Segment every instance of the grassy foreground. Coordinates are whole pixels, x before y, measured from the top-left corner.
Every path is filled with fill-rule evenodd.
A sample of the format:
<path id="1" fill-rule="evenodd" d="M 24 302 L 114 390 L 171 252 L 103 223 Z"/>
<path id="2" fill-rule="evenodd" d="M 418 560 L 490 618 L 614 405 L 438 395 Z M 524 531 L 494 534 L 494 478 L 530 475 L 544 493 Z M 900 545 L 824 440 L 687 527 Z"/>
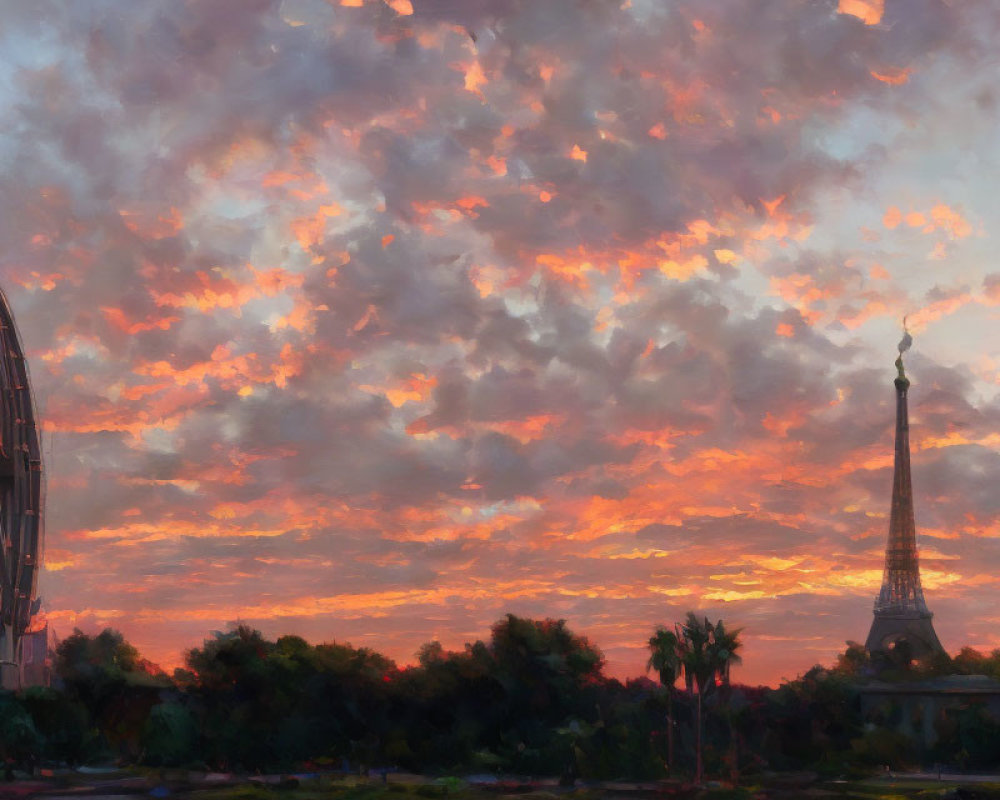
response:
<path id="1" fill-rule="evenodd" d="M 508 784 L 486 787 L 470 786 L 455 779 L 447 779 L 433 783 L 407 783 L 321 778 L 313 780 L 287 781 L 282 785 L 265 785 L 255 782 L 212 788 L 174 787 L 173 797 L 196 797 L 200 800 L 630 800 L 654 800 L 658 798 L 690 798 L 694 800 L 788 800 L 794 798 L 841 798 L 857 800 L 902 800 L 938 798 L 949 800 L 1000 800 L 1000 777 L 994 782 L 963 782 L 879 778 L 859 781 L 820 783 L 804 785 L 782 780 L 779 775 L 775 780 L 746 786 L 732 787 L 711 784 L 701 788 L 663 783 L 658 784 L 610 783 L 573 789 L 516 787 Z"/>
<path id="2" fill-rule="evenodd" d="M 69 772 L 47 779 L 17 781 L 0 785 L 0 798 L 100 799 L 145 797 L 208 800 L 661 800 L 797 800 L 801 798 L 823 798 L 851 800 L 902 800 L 940 798 L 947 800 L 1000 800 L 1000 776 L 986 778 L 970 776 L 963 781 L 877 777 L 865 780 L 826 782 L 811 781 L 804 773 L 776 774 L 757 783 L 733 787 L 711 782 L 702 787 L 668 782 L 644 783 L 609 782 L 572 788 L 507 781 L 491 785 L 471 785 L 457 778 L 431 780 L 417 776 L 391 775 L 388 781 L 342 776 L 271 776 L 253 777 L 209 776 L 177 770 L 126 770 L 104 775 L 84 775 Z"/>

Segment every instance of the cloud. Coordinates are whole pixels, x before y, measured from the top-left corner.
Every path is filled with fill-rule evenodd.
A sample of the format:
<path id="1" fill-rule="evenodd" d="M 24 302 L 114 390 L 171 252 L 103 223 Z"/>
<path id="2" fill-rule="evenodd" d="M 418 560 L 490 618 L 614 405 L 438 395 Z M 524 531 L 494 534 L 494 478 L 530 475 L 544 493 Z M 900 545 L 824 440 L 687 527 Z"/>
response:
<path id="1" fill-rule="evenodd" d="M 43 3 L 7 8 L 0 69 L 5 131 L 0 200 L 1 275 L 22 332 L 41 413 L 49 484 L 45 606 L 55 626 L 115 624 L 154 658 L 170 663 L 208 630 L 236 618 L 321 639 L 354 637 L 405 662 L 432 635 L 456 647 L 506 612 L 565 616 L 606 648 L 618 675 L 639 671 L 648 629 L 699 605 L 748 628 L 748 676 L 773 681 L 797 648 L 752 637 L 814 635 L 817 615 L 830 622 L 816 659 L 863 635 L 880 554 L 891 462 L 893 368 L 884 347 L 907 312 L 922 335 L 911 360 L 915 479 L 927 487 L 919 505 L 941 553 L 961 556 L 992 535 L 995 403 L 984 379 L 953 356 L 969 349 L 963 313 L 994 305 L 996 275 L 987 274 L 992 188 L 962 190 L 944 177 L 913 108 L 989 115 L 989 103 L 949 99 L 956 76 L 976 73 L 997 20 L 979 3 L 679 4 L 485 1 L 338 5 L 315 0 L 165 5 Z M 937 576 L 943 602 L 962 596 L 961 583 Z M 971 575 L 961 558 L 940 572 Z"/>

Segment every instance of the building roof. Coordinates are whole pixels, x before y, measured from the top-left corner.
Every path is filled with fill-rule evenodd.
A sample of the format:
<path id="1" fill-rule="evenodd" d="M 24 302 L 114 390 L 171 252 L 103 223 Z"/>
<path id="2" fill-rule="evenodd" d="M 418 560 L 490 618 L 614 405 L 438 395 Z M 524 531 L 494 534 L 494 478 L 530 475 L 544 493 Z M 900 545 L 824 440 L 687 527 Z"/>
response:
<path id="1" fill-rule="evenodd" d="M 950 675 L 922 681 L 891 683 L 875 681 L 859 687 L 859 692 L 871 694 L 932 694 L 989 695 L 1000 694 L 1000 680 L 984 675 Z"/>

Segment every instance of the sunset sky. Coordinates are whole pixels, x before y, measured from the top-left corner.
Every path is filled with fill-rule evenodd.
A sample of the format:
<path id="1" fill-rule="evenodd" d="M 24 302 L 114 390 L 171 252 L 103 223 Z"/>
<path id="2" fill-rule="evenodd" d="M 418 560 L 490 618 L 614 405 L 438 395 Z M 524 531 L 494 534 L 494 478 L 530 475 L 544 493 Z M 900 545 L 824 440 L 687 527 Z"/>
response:
<path id="1" fill-rule="evenodd" d="M 429 639 L 454 649 L 482 637 L 503 613 L 560 618 L 600 646 L 615 677 L 641 675 L 652 630 L 696 608 L 745 630 L 740 681 L 775 683 L 835 657 L 848 639 L 865 640 L 881 575 L 891 487 L 895 349 L 905 314 L 916 342 L 908 355 L 916 515 L 925 595 L 946 649 L 1000 647 L 1000 266 L 997 262 L 1000 172 L 1000 10 L 987 0 L 687 0 L 65 0 L 3 1 L 0 19 L 0 278 L 24 339 L 41 425 L 48 486 L 43 611 L 57 636 L 115 626 L 150 659 L 170 669 L 212 632 L 243 620 L 272 637 L 285 633 L 374 647 L 405 665 Z"/>

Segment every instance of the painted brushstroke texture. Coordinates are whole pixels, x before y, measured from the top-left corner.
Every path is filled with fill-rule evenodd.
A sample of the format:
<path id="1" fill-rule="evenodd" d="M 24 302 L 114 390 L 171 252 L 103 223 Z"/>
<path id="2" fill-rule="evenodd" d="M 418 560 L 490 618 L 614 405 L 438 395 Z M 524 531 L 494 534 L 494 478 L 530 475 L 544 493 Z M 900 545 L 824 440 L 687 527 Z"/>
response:
<path id="1" fill-rule="evenodd" d="M 998 249 L 997 10 L 991 3 L 882 0 L 759 2 L 620 0 L 209 0 L 165 3 L 7 1 L 0 30 L 0 277 L 22 329 L 42 418 L 49 482 L 44 611 L 57 633 L 115 625 L 148 657 L 170 668 L 209 631 L 239 620 L 267 631 L 373 646 L 405 664 L 431 638 L 451 649 L 482 636 L 503 613 L 562 618 L 605 650 L 612 675 L 639 674 L 651 630 L 697 607 L 746 629 L 742 681 L 776 683 L 864 636 L 881 573 L 891 478 L 894 350 L 903 314 L 909 314 L 913 464 L 924 587 L 945 647 L 998 647 L 994 610 L 1000 595 Z"/>

